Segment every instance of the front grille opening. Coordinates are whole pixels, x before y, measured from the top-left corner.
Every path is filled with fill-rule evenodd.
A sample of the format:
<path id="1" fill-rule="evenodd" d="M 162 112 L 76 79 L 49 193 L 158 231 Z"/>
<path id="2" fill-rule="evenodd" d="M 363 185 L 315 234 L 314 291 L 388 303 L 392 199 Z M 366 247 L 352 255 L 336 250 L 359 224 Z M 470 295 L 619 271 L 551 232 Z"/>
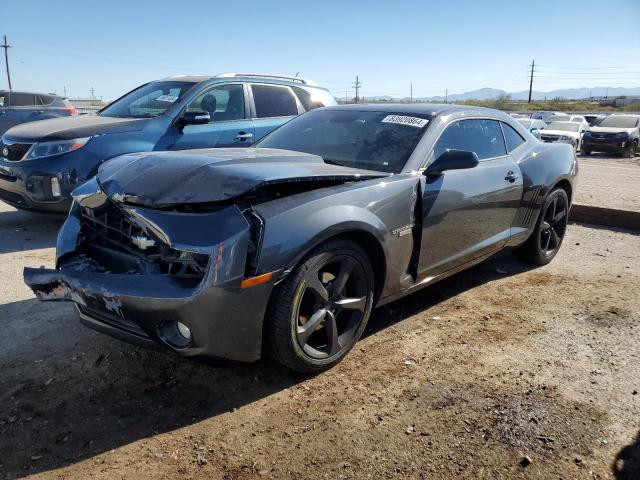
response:
<path id="1" fill-rule="evenodd" d="M 28 151 L 32 145 L 31 143 L 5 143 L 0 140 L 0 154 L 6 148 L 9 154 L 3 157 L 10 161 L 20 161 Z"/>
<path id="2" fill-rule="evenodd" d="M 257 214 L 253 208 L 248 208 L 243 213 L 250 226 L 250 233 L 245 271 L 245 275 L 247 277 L 256 275 L 258 269 L 259 255 L 261 249 L 264 230 L 264 220 Z"/>
<path id="3" fill-rule="evenodd" d="M 82 240 L 80 248 L 83 253 L 107 272 L 120 274 L 143 275 L 148 274 L 169 276 L 191 286 L 199 284 L 206 273 L 209 261 L 209 255 L 177 250 L 165 245 L 139 225 L 130 220 L 111 202 L 97 209 L 81 207 L 81 222 Z M 136 238 L 140 243 L 133 243 Z"/>

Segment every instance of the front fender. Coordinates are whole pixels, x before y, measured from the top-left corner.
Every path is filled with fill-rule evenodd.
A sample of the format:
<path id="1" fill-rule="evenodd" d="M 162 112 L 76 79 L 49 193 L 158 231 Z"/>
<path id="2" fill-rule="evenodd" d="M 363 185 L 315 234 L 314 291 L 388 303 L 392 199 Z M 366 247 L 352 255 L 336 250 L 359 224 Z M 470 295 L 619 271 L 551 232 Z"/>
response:
<path id="1" fill-rule="evenodd" d="M 409 272 L 414 246 L 414 236 L 410 234 L 416 223 L 415 212 L 419 178 L 413 175 L 405 174 L 389 178 L 350 183 L 277 200 L 256 206 L 255 210 L 264 220 L 264 232 L 257 270 L 262 273 L 284 269 L 291 270 L 314 248 L 328 239 L 344 234 L 360 233 L 359 240 L 367 251 L 383 252 L 384 281 L 381 286 L 381 296 L 400 287 Z M 366 244 L 370 241 L 377 245 Z"/>

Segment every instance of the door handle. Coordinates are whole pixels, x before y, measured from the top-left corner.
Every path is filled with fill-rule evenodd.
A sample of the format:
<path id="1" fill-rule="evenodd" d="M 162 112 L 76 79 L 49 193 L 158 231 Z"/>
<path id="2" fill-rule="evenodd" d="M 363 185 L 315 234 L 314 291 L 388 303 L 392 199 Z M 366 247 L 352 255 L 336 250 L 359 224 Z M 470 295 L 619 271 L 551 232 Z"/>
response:
<path id="1" fill-rule="evenodd" d="M 235 137 L 236 140 L 243 141 L 253 138 L 253 134 L 251 133 L 239 132 Z"/>
<path id="2" fill-rule="evenodd" d="M 519 178 L 519 175 L 512 171 L 508 171 L 504 179 L 510 182 L 513 182 Z"/>

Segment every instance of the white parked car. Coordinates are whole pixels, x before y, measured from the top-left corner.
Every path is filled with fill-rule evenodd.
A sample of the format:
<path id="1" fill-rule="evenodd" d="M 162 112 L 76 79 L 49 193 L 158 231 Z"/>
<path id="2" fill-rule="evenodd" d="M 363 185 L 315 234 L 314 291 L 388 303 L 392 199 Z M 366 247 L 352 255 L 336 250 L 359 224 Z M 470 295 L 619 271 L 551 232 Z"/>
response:
<path id="1" fill-rule="evenodd" d="M 589 127 L 588 123 L 583 120 L 582 122 L 562 121 L 551 122 L 547 127 L 540 132 L 540 140 L 544 142 L 551 143 L 559 142 L 560 143 L 567 143 L 573 145 L 574 149 L 578 151 L 582 144 L 582 138 L 584 133 Z"/>

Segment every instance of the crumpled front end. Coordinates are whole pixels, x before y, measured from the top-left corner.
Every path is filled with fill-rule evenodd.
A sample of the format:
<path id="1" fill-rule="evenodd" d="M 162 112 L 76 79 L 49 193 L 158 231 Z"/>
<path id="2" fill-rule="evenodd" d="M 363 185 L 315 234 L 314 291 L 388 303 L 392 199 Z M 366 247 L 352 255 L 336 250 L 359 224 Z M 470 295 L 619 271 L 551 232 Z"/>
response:
<path id="1" fill-rule="evenodd" d="M 254 271 L 259 225 L 252 210 L 243 212 L 235 205 L 227 205 L 208 213 L 189 213 L 151 209 L 127 205 L 108 197 L 94 179 L 74 192 L 74 202 L 69 216 L 58 235 L 56 270 L 25 268 L 24 279 L 39 299 L 46 301 L 73 301 L 76 305 L 82 321 L 95 329 L 127 341 L 149 347 L 161 346 L 185 355 L 203 354 L 235 360 L 252 361 L 261 357 L 262 323 L 266 306 L 273 284 L 271 280 L 245 289 L 242 281 Z"/>

